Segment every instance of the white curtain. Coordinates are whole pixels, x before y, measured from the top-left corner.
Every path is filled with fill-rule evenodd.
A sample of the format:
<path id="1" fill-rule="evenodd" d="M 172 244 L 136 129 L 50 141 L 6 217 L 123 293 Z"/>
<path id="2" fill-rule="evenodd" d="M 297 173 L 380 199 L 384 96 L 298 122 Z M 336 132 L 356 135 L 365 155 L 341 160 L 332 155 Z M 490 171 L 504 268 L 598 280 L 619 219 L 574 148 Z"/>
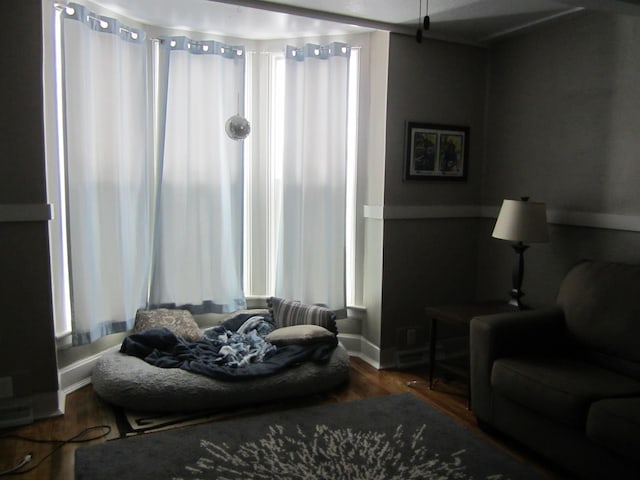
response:
<path id="1" fill-rule="evenodd" d="M 154 305 L 173 304 L 186 307 L 193 311 L 233 311 L 246 306 L 242 285 L 243 142 L 230 139 L 225 132 L 225 120 L 241 111 L 244 88 L 244 48 L 211 41 L 194 41 L 184 37 L 163 39 L 159 52 L 161 65 L 158 86 L 166 85 L 166 123 L 160 130 L 160 138 L 164 140 L 160 153 L 160 169 L 161 174 L 150 303 Z"/>
<path id="2" fill-rule="evenodd" d="M 351 47 L 340 42 L 324 46 L 308 44 L 302 48 L 286 47 L 284 150 L 282 177 L 282 208 L 276 270 L 276 296 L 297 300 L 306 303 L 321 304 L 338 311 L 345 311 L 345 235 L 346 189 L 348 66 Z"/>
<path id="3" fill-rule="evenodd" d="M 73 335 L 74 344 L 89 343 L 103 335 L 126 330 L 131 327 L 136 309 L 145 305 L 147 299 L 150 255 L 150 200 L 153 189 L 152 147 L 150 143 L 149 86 L 146 45 L 143 32 L 128 27 L 113 19 L 94 15 L 82 6 L 71 4 L 61 11 L 62 38 L 65 140 L 68 245 Z"/>

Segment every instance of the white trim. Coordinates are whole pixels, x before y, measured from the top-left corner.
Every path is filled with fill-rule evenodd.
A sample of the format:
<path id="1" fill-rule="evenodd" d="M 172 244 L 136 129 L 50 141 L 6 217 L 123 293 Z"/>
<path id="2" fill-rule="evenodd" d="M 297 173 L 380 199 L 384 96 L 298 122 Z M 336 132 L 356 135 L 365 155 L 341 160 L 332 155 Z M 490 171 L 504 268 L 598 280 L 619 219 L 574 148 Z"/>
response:
<path id="1" fill-rule="evenodd" d="M 410 205 L 408 206 L 390 206 L 384 207 L 384 219 L 409 219 L 432 218 L 473 218 L 481 216 L 483 207 L 471 205 L 445 206 L 430 206 Z"/>
<path id="2" fill-rule="evenodd" d="M 499 210 L 498 206 L 485 206 L 465 205 L 443 206 L 445 205 L 431 206 L 410 205 L 396 206 L 364 205 L 364 217 L 369 219 L 386 220 L 418 219 L 457 218 L 496 218 Z M 617 230 L 636 232 L 640 232 L 640 215 L 622 215 L 610 213 L 575 211 L 563 210 L 547 210 L 547 216 L 549 224 Z"/>
<path id="3" fill-rule="evenodd" d="M 0 222 L 27 222 L 48 221 L 52 219 L 52 210 L 50 204 L 5 204 L 0 206 Z"/>
<path id="4" fill-rule="evenodd" d="M 640 232 L 640 215 L 623 215 L 592 212 L 566 211 L 551 210 L 547 212 L 548 223 L 555 224 L 596 228 L 637 232 Z"/>
<path id="5" fill-rule="evenodd" d="M 60 390 L 66 394 L 68 394 L 82 387 L 91 383 L 91 371 L 98 360 L 104 354 L 119 350 L 120 345 L 118 344 L 98 353 L 67 366 L 59 369 L 59 380 Z"/>
<path id="6" fill-rule="evenodd" d="M 46 392 L 33 395 L 29 397 L 32 407 L 34 419 L 40 419 L 58 416 L 64 414 L 60 407 L 60 397 L 57 392 L 53 391 L 54 392 Z"/>
<path id="7" fill-rule="evenodd" d="M 66 398 L 69 393 L 71 393 L 71 391 L 67 392 L 60 390 L 58 390 L 58 409 L 61 415 L 64 415 L 66 412 Z"/>
<path id="8" fill-rule="evenodd" d="M 360 352 L 360 343 L 361 335 L 357 334 L 345 333 L 339 333 L 338 338 L 339 340 L 347 350 L 350 355 L 358 356 Z"/>
<path id="9" fill-rule="evenodd" d="M 380 356 L 380 348 L 358 334 L 343 333 L 338 335 L 339 340 L 346 348 L 350 356 L 358 357 L 370 365 L 377 369 L 381 369 Z"/>
<path id="10" fill-rule="evenodd" d="M 366 218 L 382 220 L 384 212 L 384 207 L 380 205 L 364 205 L 364 217 Z"/>

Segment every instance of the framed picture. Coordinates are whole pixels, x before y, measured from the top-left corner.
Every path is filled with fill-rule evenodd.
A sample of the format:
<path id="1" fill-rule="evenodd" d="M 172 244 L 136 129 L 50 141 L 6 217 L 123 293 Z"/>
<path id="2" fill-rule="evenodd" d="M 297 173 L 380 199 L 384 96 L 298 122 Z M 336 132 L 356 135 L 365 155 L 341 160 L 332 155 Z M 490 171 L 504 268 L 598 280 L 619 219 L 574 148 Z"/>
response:
<path id="1" fill-rule="evenodd" d="M 406 155 L 404 173 L 404 180 L 466 180 L 468 164 L 469 127 L 421 123 L 407 122 L 406 141 Z"/>

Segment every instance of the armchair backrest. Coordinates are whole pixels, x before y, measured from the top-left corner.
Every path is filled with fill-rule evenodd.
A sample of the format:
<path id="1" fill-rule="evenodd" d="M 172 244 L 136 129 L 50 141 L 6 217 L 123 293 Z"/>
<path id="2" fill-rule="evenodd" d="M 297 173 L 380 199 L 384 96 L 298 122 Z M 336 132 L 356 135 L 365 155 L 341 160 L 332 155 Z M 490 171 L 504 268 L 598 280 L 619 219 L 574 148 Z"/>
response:
<path id="1" fill-rule="evenodd" d="M 608 367 L 640 379 L 640 265 L 631 265 L 600 261 L 584 261 L 572 268 L 562 281 L 556 301 L 564 311 L 567 329 L 574 341 L 586 349 L 596 360 Z"/>

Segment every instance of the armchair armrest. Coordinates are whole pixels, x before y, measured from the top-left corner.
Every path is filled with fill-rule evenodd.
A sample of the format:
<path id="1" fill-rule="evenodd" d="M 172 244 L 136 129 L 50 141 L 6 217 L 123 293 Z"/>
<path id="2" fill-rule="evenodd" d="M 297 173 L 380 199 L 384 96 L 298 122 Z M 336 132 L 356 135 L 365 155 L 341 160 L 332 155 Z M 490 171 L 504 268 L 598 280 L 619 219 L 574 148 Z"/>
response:
<path id="1" fill-rule="evenodd" d="M 470 323 L 470 382 L 472 411 L 482 420 L 490 421 L 492 412 L 491 371 L 494 360 L 501 357 L 525 354 L 529 352 L 538 353 L 555 349 L 565 338 L 564 314 L 560 307 L 552 307 L 543 309 L 502 313 L 475 317 Z"/>

